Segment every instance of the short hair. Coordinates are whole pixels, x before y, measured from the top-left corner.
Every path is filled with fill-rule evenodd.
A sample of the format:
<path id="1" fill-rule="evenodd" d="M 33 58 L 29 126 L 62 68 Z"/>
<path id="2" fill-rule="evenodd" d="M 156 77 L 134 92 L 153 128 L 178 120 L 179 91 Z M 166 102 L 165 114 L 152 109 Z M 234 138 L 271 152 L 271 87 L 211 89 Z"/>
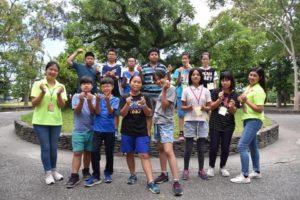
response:
<path id="1" fill-rule="evenodd" d="M 207 55 L 210 60 L 210 56 L 209 52 L 204 52 L 201 54 L 201 58 L 202 60 L 203 56 Z"/>
<path id="2" fill-rule="evenodd" d="M 181 55 L 181 57 L 186 56 L 190 59 L 190 54 L 187 52 L 183 52 Z"/>
<path id="3" fill-rule="evenodd" d="M 95 57 L 93 52 L 86 52 L 85 54 L 85 58 L 89 56 L 93 57 L 94 59 Z"/>
<path id="4" fill-rule="evenodd" d="M 149 49 L 147 53 L 147 57 L 148 56 L 153 52 L 156 52 L 159 56 L 160 54 L 160 50 L 158 48 L 154 47 L 153 47 Z"/>
<path id="5" fill-rule="evenodd" d="M 109 52 L 114 52 L 117 56 L 117 50 L 114 48 L 109 48 L 107 51 L 107 56 Z"/>
<path id="6" fill-rule="evenodd" d="M 46 72 L 48 68 L 54 65 L 56 65 L 57 69 L 58 67 L 58 73 L 60 70 L 60 68 L 58 63 L 54 61 L 49 61 L 46 65 L 45 71 L 46 69 Z"/>
<path id="7" fill-rule="evenodd" d="M 114 86 L 114 80 L 112 78 L 108 77 L 105 77 L 101 79 L 100 84 L 101 85 L 105 84 L 109 84 L 113 86 Z"/>
<path id="8" fill-rule="evenodd" d="M 166 77 L 167 74 L 166 73 L 164 70 L 155 70 L 153 73 L 153 80 L 157 80 L 155 78 L 156 75 L 159 79 L 161 79 L 165 77 Z"/>
<path id="9" fill-rule="evenodd" d="M 224 69 L 226 70 L 222 70 L 220 74 L 220 77 L 219 88 L 222 88 L 221 81 L 225 79 L 228 80 L 232 81 L 231 82 L 230 89 L 231 91 L 235 90 L 235 82 L 232 72 L 230 70 Z"/>
<path id="10" fill-rule="evenodd" d="M 199 85 L 205 84 L 204 83 L 204 79 L 203 70 L 199 69 L 201 68 L 195 67 L 197 68 L 193 68 L 189 71 L 188 82 L 189 85 L 192 85 L 193 83 L 191 79 L 192 75 L 194 71 L 198 71 L 200 75 L 200 80 Z"/>
<path id="11" fill-rule="evenodd" d="M 82 76 L 80 79 L 80 85 L 87 83 L 89 83 L 93 84 L 93 81 L 91 77 L 87 76 Z"/>
<path id="12" fill-rule="evenodd" d="M 136 58 L 133 56 L 128 56 L 127 59 L 127 63 L 129 59 L 132 58 L 135 60 L 136 63 Z"/>
<path id="13" fill-rule="evenodd" d="M 134 75 L 130 78 L 129 82 L 131 83 L 132 81 L 135 77 L 139 77 L 143 85 L 143 83 L 142 78 L 138 75 Z"/>

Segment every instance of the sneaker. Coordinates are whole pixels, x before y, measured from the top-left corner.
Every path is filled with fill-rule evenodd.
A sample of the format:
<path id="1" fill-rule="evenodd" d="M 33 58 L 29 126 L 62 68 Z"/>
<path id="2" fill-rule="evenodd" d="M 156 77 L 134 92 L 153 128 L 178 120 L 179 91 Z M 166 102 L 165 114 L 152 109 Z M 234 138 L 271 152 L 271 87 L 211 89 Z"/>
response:
<path id="1" fill-rule="evenodd" d="M 220 168 L 220 172 L 221 176 L 225 177 L 229 177 L 230 175 L 229 171 L 228 170 L 224 168 Z"/>
<path id="2" fill-rule="evenodd" d="M 179 141 L 183 142 L 185 138 L 184 139 L 184 135 L 185 134 L 181 133 L 179 135 L 179 139 L 178 137 Z"/>
<path id="3" fill-rule="evenodd" d="M 103 181 L 100 179 L 95 178 L 97 177 L 91 176 L 86 180 L 84 185 L 87 187 L 91 187 L 95 185 L 99 184 Z"/>
<path id="4" fill-rule="evenodd" d="M 198 175 L 201 179 L 206 180 L 208 180 L 208 177 L 205 171 L 203 170 L 199 170 Z"/>
<path id="5" fill-rule="evenodd" d="M 53 178 L 54 176 L 55 181 L 59 181 L 63 180 L 63 175 L 62 175 L 55 170 L 53 170 L 52 172 Z"/>
<path id="6" fill-rule="evenodd" d="M 185 170 L 183 171 L 182 180 L 188 180 L 189 178 L 189 171 L 187 170 Z"/>
<path id="7" fill-rule="evenodd" d="M 254 179 L 258 179 L 262 178 L 262 174 L 260 173 L 258 173 L 254 171 L 252 171 L 249 175 L 249 177 Z"/>
<path id="8" fill-rule="evenodd" d="M 82 176 L 84 180 L 87 180 L 91 175 L 89 171 L 89 168 L 86 168 L 82 169 Z"/>
<path id="9" fill-rule="evenodd" d="M 169 181 L 168 174 L 169 173 L 160 173 L 162 174 L 158 176 L 154 181 L 156 184 L 160 184 L 164 182 L 168 182 Z"/>
<path id="10" fill-rule="evenodd" d="M 118 129 L 115 129 L 115 138 L 117 141 L 118 137 Z"/>
<path id="11" fill-rule="evenodd" d="M 50 185 L 55 183 L 54 177 L 53 176 L 51 172 L 52 171 L 47 171 L 45 175 L 45 181 L 47 185 Z"/>
<path id="12" fill-rule="evenodd" d="M 71 174 L 71 176 L 66 184 L 66 188 L 72 188 L 76 186 L 80 181 L 79 176 L 78 174 Z"/>
<path id="13" fill-rule="evenodd" d="M 177 181 L 176 180 L 173 184 L 173 190 L 174 196 L 182 196 L 183 195 L 183 191 L 179 182 Z"/>
<path id="14" fill-rule="evenodd" d="M 109 183 L 108 184 L 112 182 L 112 179 L 110 174 L 106 172 L 104 172 L 105 179 L 105 183 Z"/>
<path id="15" fill-rule="evenodd" d="M 210 177 L 214 177 L 215 173 L 215 172 L 214 168 L 210 167 L 209 167 L 207 171 L 207 175 Z"/>
<path id="16" fill-rule="evenodd" d="M 132 185 L 136 183 L 137 179 L 136 175 L 130 175 L 128 179 L 127 180 L 127 184 Z"/>
<path id="17" fill-rule="evenodd" d="M 249 177 L 245 178 L 243 174 L 241 172 L 241 174 L 237 176 L 234 178 L 230 179 L 231 182 L 236 183 L 241 183 L 244 184 L 252 182 L 251 181 Z"/>
<path id="18" fill-rule="evenodd" d="M 146 187 L 147 189 L 151 191 L 151 192 L 155 194 L 159 194 L 160 192 L 160 188 L 156 185 L 158 184 L 153 183 L 155 182 L 153 181 L 149 183 L 148 183 Z"/>

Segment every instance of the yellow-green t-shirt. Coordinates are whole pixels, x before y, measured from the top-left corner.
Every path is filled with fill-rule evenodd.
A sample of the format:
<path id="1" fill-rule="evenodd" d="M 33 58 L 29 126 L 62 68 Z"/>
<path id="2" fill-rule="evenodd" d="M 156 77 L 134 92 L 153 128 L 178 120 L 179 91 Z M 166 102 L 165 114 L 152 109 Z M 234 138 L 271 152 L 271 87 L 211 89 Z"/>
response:
<path id="1" fill-rule="evenodd" d="M 39 81 L 34 82 L 31 92 L 31 97 L 38 97 L 41 92 L 40 86 L 43 82 L 44 83 L 47 89 L 45 94 L 39 105 L 35 107 L 33 114 L 32 123 L 32 124 L 43 125 L 62 125 L 62 116 L 61 109 L 58 107 L 57 102 L 57 91 L 60 85 L 61 86 L 65 89 L 64 90 L 61 95 L 62 95 L 62 99 L 67 100 L 67 96 L 65 86 L 57 81 L 55 81 L 55 86 L 51 88 L 47 88 L 47 81 L 48 80 L 44 79 Z M 52 102 L 54 106 L 54 111 L 48 111 L 48 104 Z M 52 97 L 51 99 L 51 95 L 52 93 Z"/>
<path id="2" fill-rule="evenodd" d="M 253 86 L 252 87 L 248 86 L 245 91 L 247 98 L 248 99 L 253 103 L 257 105 L 264 105 L 266 97 L 266 94 L 261 86 L 258 83 Z M 252 108 L 245 103 L 244 106 L 242 120 L 251 119 L 259 119 L 263 121 L 264 119 L 264 112 L 258 113 L 260 112 L 255 112 Z"/>

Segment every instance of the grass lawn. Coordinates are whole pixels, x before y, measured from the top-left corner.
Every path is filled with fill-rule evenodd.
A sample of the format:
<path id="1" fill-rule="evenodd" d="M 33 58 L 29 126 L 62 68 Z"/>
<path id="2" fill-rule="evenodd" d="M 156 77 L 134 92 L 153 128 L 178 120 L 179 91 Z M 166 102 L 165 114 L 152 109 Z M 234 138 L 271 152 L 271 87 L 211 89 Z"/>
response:
<path id="1" fill-rule="evenodd" d="M 73 127 L 73 111 L 70 109 L 65 109 L 63 112 L 63 123 L 62 132 L 71 134 Z M 236 126 L 235 129 L 234 134 L 235 136 L 239 136 L 241 133 L 243 129 L 243 125 L 241 120 L 242 110 L 240 109 L 238 109 L 235 115 Z M 29 113 L 25 115 L 24 114 L 21 118 L 23 122 L 24 121 L 29 124 L 31 124 L 32 114 L 34 113 Z M 176 138 L 179 132 L 178 125 L 178 118 L 176 114 L 175 116 L 175 136 Z M 272 124 L 272 122 L 270 119 L 266 118 L 264 121 L 263 126 L 264 127 L 268 126 Z M 120 120 L 120 127 L 121 125 L 121 118 Z"/>
<path id="2" fill-rule="evenodd" d="M 4 103 L 0 103 L 0 107 L 23 107 L 24 106 L 24 102 L 18 102 L 20 103 L 16 102 L 6 102 Z M 31 106 L 31 102 L 30 103 L 29 101 L 28 106 Z"/>

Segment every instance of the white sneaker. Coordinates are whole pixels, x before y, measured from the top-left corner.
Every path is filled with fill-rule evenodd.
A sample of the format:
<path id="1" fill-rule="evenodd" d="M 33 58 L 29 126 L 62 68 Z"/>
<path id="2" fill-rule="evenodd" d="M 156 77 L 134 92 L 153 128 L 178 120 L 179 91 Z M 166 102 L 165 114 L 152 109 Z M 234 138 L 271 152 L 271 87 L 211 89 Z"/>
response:
<path id="1" fill-rule="evenodd" d="M 45 181 L 47 185 L 50 185 L 55 183 L 54 177 L 53 176 L 51 172 L 52 171 L 47 171 L 45 175 Z"/>
<path id="2" fill-rule="evenodd" d="M 230 175 L 229 171 L 228 170 L 224 168 L 220 168 L 220 174 L 224 177 L 229 177 Z"/>
<path id="3" fill-rule="evenodd" d="M 245 178 L 243 174 L 241 172 L 241 174 L 237 176 L 234 178 L 230 179 L 231 182 L 236 183 L 240 183 L 244 184 L 249 183 L 251 182 L 249 177 Z"/>
<path id="4" fill-rule="evenodd" d="M 249 177 L 254 179 L 258 179 L 262 178 L 262 174 L 260 173 L 258 173 L 254 171 L 252 171 L 249 175 Z"/>
<path id="5" fill-rule="evenodd" d="M 215 173 L 214 169 L 215 168 L 209 167 L 207 171 L 207 175 L 210 177 L 213 177 Z"/>
<path id="6" fill-rule="evenodd" d="M 51 172 L 53 173 L 52 174 L 54 178 L 56 181 L 60 181 L 63 180 L 63 175 L 62 175 L 55 170 Z"/>

